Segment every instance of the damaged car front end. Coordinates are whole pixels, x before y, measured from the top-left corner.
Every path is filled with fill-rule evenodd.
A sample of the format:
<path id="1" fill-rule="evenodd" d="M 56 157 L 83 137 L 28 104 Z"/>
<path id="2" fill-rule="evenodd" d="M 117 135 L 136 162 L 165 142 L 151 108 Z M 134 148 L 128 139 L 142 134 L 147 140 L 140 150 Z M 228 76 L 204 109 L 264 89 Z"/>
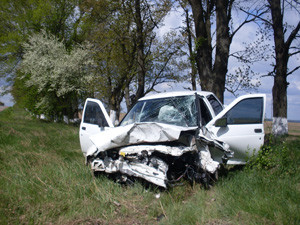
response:
<path id="1" fill-rule="evenodd" d="M 87 160 L 91 165 L 92 171 L 99 171 L 107 173 L 119 173 L 123 174 L 122 178 L 126 180 L 128 177 L 126 175 L 141 178 L 164 188 L 183 177 L 193 181 L 204 183 L 208 181 L 208 176 L 215 174 L 220 164 L 213 160 L 210 154 L 209 147 L 217 148 L 224 153 L 224 163 L 228 157 L 232 156 L 232 152 L 228 148 L 226 144 L 218 141 L 215 139 L 211 139 L 202 134 L 202 131 L 197 128 L 188 128 L 150 122 L 152 123 L 136 123 L 122 127 L 118 127 L 96 135 L 91 137 L 94 146 L 86 153 Z M 106 139 L 108 143 L 100 141 Z"/>
<path id="2" fill-rule="evenodd" d="M 215 117 L 218 112 L 209 105 L 207 99 L 202 98 L 198 93 L 190 94 L 140 99 L 121 122 L 118 127 L 114 127 L 107 121 L 108 117 L 103 110 L 103 106 L 97 108 L 95 104 L 88 108 L 88 101 L 95 102 L 91 99 L 87 100 L 84 111 L 84 117 L 80 130 L 87 131 L 87 124 L 95 123 L 102 132 L 92 132 L 92 127 L 90 133 L 81 133 L 80 138 L 82 150 L 86 158 L 86 162 L 91 165 L 91 169 L 95 172 L 102 172 L 116 175 L 119 181 L 124 182 L 133 178 L 140 178 L 161 187 L 166 188 L 175 184 L 182 179 L 186 179 L 192 182 L 202 183 L 206 187 L 215 176 L 221 163 L 226 164 L 228 160 L 232 158 L 234 154 L 229 145 L 208 129 L 206 125 Z M 219 160 L 215 159 L 210 152 L 218 152 Z M 93 115 L 89 118 L 88 114 Z M 210 115 L 206 112 L 209 111 Z"/>

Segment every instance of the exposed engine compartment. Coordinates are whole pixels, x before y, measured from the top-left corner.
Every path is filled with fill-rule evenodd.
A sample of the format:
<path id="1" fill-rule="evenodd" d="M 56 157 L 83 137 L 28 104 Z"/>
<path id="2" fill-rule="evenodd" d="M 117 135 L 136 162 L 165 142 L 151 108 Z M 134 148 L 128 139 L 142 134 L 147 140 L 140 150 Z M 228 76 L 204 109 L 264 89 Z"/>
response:
<path id="1" fill-rule="evenodd" d="M 202 130 L 197 128 L 181 130 L 176 126 L 154 123 L 142 123 L 140 124 L 135 124 L 125 129 L 125 131 L 123 126 L 121 132 L 114 132 L 115 138 L 112 136 L 113 132 L 103 132 L 91 138 L 95 146 L 89 149 L 86 156 L 87 162 L 91 164 L 91 169 L 95 172 L 104 172 L 110 174 L 118 173 L 122 174 L 121 182 L 131 177 L 141 178 L 160 187 L 166 188 L 177 182 L 183 178 L 193 182 L 201 183 L 206 186 L 209 182 L 210 178 L 214 176 L 219 166 L 219 162 L 213 160 L 211 156 L 209 148 L 216 148 L 224 153 L 223 159 L 225 164 L 228 157 L 232 157 L 233 153 L 229 151 L 226 144 L 210 137 L 211 134 L 207 131 L 203 134 Z M 98 142 L 99 139 L 105 140 L 105 133 L 110 136 L 111 145 L 105 142 Z M 138 130 L 138 136 L 136 135 Z"/>

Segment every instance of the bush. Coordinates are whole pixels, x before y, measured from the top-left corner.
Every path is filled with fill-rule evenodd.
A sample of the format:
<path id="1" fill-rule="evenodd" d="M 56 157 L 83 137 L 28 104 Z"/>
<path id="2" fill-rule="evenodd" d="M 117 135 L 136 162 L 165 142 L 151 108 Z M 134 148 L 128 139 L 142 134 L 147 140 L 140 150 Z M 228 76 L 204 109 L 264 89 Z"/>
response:
<path id="1" fill-rule="evenodd" d="M 298 152 L 290 150 L 297 148 L 298 143 L 294 142 L 286 142 L 286 137 L 275 137 L 271 135 L 267 139 L 266 144 L 263 145 L 256 155 L 250 157 L 246 166 L 246 169 L 267 170 L 271 171 L 273 175 L 274 174 L 279 176 L 288 174 L 291 175 L 295 173 L 297 167 L 297 163 L 295 159 L 299 154 L 297 154 Z M 296 145 L 292 147 L 290 145 Z"/>

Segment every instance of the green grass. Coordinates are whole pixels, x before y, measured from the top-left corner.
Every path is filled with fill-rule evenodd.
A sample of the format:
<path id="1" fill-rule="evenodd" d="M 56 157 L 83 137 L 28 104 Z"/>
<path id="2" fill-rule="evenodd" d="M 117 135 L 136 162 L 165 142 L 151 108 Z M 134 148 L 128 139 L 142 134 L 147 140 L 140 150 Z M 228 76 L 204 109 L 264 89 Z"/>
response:
<path id="1" fill-rule="evenodd" d="M 300 156 L 300 137 L 294 137 L 270 146 L 273 151 L 269 154 L 272 161 L 267 167 L 261 166 L 262 160 L 244 169 L 231 169 L 209 190 L 202 189 L 198 184 L 191 186 L 187 183 L 173 188 L 167 191 L 160 191 L 156 189 L 145 189 L 143 185 L 137 182 L 134 186 L 122 186 L 103 176 L 94 178 L 89 169 L 84 163 L 84 158 L 80 149 L 77 127 L 56 123 L 49 123 L 33 119 L 26 111 L 13 107 L 0 112 L 0 224 L 144 224 L 294 224 L 300 224 L 300 172 L 299 168 Z M 160 192 L 160 199 L 154 196 Z"/>

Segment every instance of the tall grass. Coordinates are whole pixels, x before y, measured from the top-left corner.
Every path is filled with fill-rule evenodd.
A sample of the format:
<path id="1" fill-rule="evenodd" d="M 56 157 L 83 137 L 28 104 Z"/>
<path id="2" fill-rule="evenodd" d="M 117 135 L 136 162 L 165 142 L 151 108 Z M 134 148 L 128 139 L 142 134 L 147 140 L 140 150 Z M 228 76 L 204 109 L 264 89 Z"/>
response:
<path id="1" fill-rule="evenodd" d="M 147 193 L 141 185 L 137 185 L 133 188 L 124 188 L 103 176 L 96 179 L 92 176 L 89 168 L 85 166 L 78 139 L 78 128 L 56 123 L 48 123 L 33 119 L 25 111 L 15 108 L 10 108 L 0 114 L 0 166 L 1 170 L 0 181 L 0 224 L 10 223 L 14 224 L 23 223 L 76 223 L 83 223 L 87 221 L 111 221 L 117 219 L 116 214 L 130 215 L 132 210 L 144 214 L 138 220 L 143 221 L 145 212 L 143 208 L 144 200 L 151 201 L 156 198 L 148 197 L 154 193 Z"/>
<path id="2" fill-rule="evenodd" d="M 203 189 L 197 184 L 193 186 L 185 184 L 163 191 L 154 188 L 147 189 L 137 181 L 134 186 L 122 186 L 109 179 L 105 176 L 93 177 L 88 167 L 84 165 L 84 158 L 80 149 L 77 127 L 62 124 L 42 122 L 33 118 L 25 111 L 15 107 L 7 109 L 0 113 L 0 224 L 45 224 L 49 223 L 58 224 L 154 224 L 158 223 L 167 224 L 299 224 L 300 182 L 299 168 L 300 150 L 300 138 L 285 143 L 285 166 L 275 166 L 267 168 L 254 167 L 238 170 L 229 170 L 226 176 L 222 176 L 218 182 L 208 191 Z M 275 144 L 277 150 L 271 154 L 278 154 L 283 143 Z"/>

